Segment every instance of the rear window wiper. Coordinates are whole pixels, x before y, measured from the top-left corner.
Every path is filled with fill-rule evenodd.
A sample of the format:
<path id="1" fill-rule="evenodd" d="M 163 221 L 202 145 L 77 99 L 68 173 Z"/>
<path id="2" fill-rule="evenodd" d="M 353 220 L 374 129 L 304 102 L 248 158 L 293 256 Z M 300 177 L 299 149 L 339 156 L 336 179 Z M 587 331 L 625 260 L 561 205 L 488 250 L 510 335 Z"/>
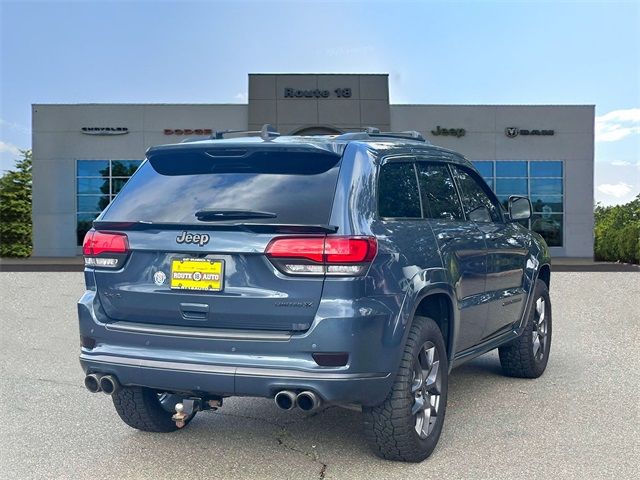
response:
<path id="1" fill-rule="evenodd" d="M 231 209 L 202 209 L 195 212 L 196 218 L 200 221 L 220 221 L 244 219 L 263 218 L 276 218 L 277 214 L 271 212 L 247 210 Z"/>

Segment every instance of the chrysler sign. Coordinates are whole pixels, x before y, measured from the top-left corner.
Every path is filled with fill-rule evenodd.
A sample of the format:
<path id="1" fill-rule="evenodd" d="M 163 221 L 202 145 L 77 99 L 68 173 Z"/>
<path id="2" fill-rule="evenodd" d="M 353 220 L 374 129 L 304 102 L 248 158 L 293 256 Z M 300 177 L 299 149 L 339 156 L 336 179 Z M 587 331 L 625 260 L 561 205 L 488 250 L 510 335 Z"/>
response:
<path id="1" fill-rule="evenodd" d="M 93 135 L 107 136 L 112 135 L 120 135 L 129 133 L 129 129 L 126 127 L 82 127 L 81 130 L 82 134 Z"/>

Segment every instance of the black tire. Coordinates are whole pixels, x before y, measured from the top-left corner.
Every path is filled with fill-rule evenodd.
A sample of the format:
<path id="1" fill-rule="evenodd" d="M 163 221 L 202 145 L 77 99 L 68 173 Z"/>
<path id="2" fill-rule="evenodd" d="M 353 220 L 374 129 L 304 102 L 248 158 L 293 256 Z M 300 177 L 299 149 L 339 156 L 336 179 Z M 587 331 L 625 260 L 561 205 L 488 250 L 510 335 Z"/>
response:
<path id="1" fill-rule="evenodd" d="M 524 331 L 518 338 L 499 348 L 499 357 L 504 373 L 509 376 L 521 378 L 538 378 L 545 370 L 548 362 L 551 344 L 552 324 L 551 304 L 547 286 L 543 281 L 537 280 L 535 285 L 533 302 Z M 536 336 L 540 347 L 536 349 Z M 542 304 L 542 313 L 539 309 Z M 543 316 L 541 321 L 541 312 Z"/>
<path id="2" fill-rule="evenodd" d="M 177 430 L 178 428 L 172 418 L 173 412 L 168 408 L 163 407 L 158 394 L 155 390 L 143 387 L 122 387 L 111 395 L 116 410 L 121 419 L 128 425 L 134 428 L 142 431 L 163 433 L 170 432 Z M 188 423 L 193 417 L 193 415 L 187 419 L 185 423 Z M 169 403 L 176 404 L 169 399 Z"/>
<path id="3" fill-rule="evenodd" d="M 409 333 L 395 381 L 386 400 L 378 406 L 363 408 L 364 428 L 367 440 L 374 453 L 384 459 L 411 462 L 419 462 L 427 458 L 435 448 L 442 430 L 446 408 L 448 385 L 448 363 L 442 334 L 436 323 L 430 318 L 416 316 Z M 412 413 L 412 408 L 417 407 L 417 395 L 413 393 L 418 380 L 415 376 L 420 370 L 424 376 L 424 363 L 416 364 L 425 352 L 432 352 L 431 347 L 435 347 L 434 356 L 439 362 L 435 372 L 439 372 L 436 390 L 438 394 L 436 410 L 437 414 L 433 415 L 434 410 L 429 406 L 429 416 L 436 419 L 432 422 L 428 422 L 428 431 L 425 438 L 424 432 L 417 422 L 417 416 Z M 434 393 L 429 394 L 424 393 L 430 405 L 435 397 Z M 429 380 L 433 375 L 432 367 L 427 375 Z M 420 427 L 422 435 L 417 432 Z"/>

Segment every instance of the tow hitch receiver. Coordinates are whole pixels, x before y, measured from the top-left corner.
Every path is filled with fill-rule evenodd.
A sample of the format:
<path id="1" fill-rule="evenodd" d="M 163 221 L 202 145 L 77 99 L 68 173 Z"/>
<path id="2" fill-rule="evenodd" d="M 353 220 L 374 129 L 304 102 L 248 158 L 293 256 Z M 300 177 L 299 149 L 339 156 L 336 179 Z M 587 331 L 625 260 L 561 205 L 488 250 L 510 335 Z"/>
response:
<path id="1" fill-rule="evenodd" d="M 183 428 L 185 425 L 187 420 L 197 412 L 204 410 L 215 410 L 222 406 L 222 399 L 213 399 L 205 401 L 202 398 L 195 397 L 185 399 L 175 405 L 175 413 L 172 418 L 178 428 Z"/>

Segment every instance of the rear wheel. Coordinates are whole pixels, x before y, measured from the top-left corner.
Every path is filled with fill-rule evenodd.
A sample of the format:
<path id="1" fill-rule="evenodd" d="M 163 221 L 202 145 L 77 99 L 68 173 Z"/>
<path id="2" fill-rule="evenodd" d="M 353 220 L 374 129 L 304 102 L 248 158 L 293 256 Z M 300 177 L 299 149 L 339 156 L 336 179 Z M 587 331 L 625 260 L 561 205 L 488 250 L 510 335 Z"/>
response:
<path id="1" fill-rule="evenodd" d="M 153 432 L 171 432 L 179 429 L 172 419 L 176 403 L 180 403 L 180 396 L 166 392 L 159 393 L 154 390 L 143 387 L 122 387 L 111 395 L 116 410 L 121 419 L 128 425 L 139 430 Z M 195 414 L 186 419 L 187 424 Z"/>
<path id="2" fill-rule="evenodd" d="M 506 345 L 499 347 L 499 355 L 502 368 L 506 375 L 523 378 L 537 378 L 545 371 L 548 361 L 550 351 L 552 328 L 551 305 L 548 289 L 544 282 L 537 280 L 535 286 L 533 303 L 525 329 L 521 336 Z"/>
<path id="3" fill-rule="evenodd" d="M 363 409 L 365 433 L 371 448 L 379 456 L 386 459 L 414 462 L 422 461 L 432 453 L 438 441 L 443 425 L 446 407 L 448 382 L 448 365 L 443 338 L 439 328 L 433 320 L 426 317 L 416 317 L 410 331 L 396 379 L 386 400 L 378 406 Z"/>

